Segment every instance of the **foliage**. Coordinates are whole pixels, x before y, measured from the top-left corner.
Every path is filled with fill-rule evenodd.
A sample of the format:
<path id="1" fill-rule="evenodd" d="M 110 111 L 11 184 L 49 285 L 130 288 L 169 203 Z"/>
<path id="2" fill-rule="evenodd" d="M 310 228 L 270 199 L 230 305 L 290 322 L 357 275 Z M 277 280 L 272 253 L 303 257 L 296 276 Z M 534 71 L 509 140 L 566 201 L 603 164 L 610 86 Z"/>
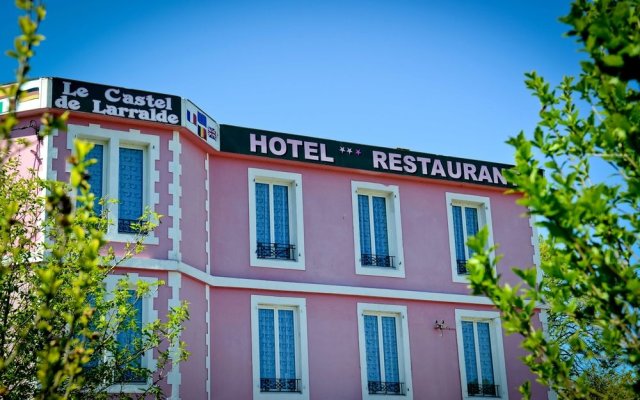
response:
<path id="1" fill-rule="evenodd" d="M 540 269 L 556 284 L 546 285 L 536 282 L 536 268 L 513 269 L 523 282 L 515 287 L 503 283 L 492 273 L 497 262 L 485 247 L 487 232 L 483 231 L 469 243 L 478 253 L 469 263 L 473 293 L 487 295 L 502 312 L 505 330 L 509 333 L 519 333 L 524 337 L 522 345 L 529 353 L 523 360 L 542 383 L 552 388 L 562 398 L 605 398 L 605 394 L 581 379 L 574 379 L 574 358 L 563 358 L 561 346 L 547 339 L 536 322 L 538 306 L 565 317 L 576 329 L 567 338 L 565 344 L 571 353 L 583 354 L 587 361 L 612 355 L 629 368 L 629 384 L 640 394 L 640 341 L 638 336 L 640 304 L 640 271 L 637 254 L 640 225 L 640 115 L 640 3 L 636 0 L 575 0 L 569 14 L 560 20 L 572 27 L 567 34 L 576 38 L 590 58 L 581 63 L 582 71 L 578 78 L 566 77 L 555 90 L 535 72 L 526 74 L 526 84 L 541 103 L 540 120 L 531 140 L 522 133 L 508 141 L 516 150 L 516 164 L 507 176 L 517 187 L 514 191 L 523 195 L 519 203 L 529 209 L 539 225 L 547 230 L 558 250 L 540 263 Z M 604 180 L 595 180 L 591 166 L 606 166 L 612 174 Z M 593 346 L 594 336 L 582 335 L 590 329 L 597 329 L 597 346 Z M 520 388 L 525 397 L 529 396 L 530 384 Z"/>
<path id="2" fill-rule="evenodd" d="M 547 311 L 547 339 L 558 346 L 560 358 L 571 366 L 570 376 L 577 380 L 582 380 L 587 387 L 609 399 L 623 400 L 636 398 L 629 385 L 633 380 L 633 373 L 622 363 L 620 354 L 609 351 L 603 346 L 601 338 L 602 330 L 593 325 L 578 326 L 563 313 L 551 309 Z M 556 248 L 552 238 L 545 238 L 539 235 L 540 260 L 544 263 L 553 259 Z M 588 346 L 589 352 L 579 349 L 572 349 L 569 343 L 575 335 L 580 335 Z M 542 290 L 548 288 L 565 284 L 556 278 L 544 276 Z M 584 308 L 588 302 L 583 299 L 577 299 L 577 310 L 585 312 Z"/>
<path id="3" fill-rule="evenodd" d="M 179 339 L 183 321 L 188 318 L 186 303 L 169 311 L 164 322 L 155 320 L 142 328 L 142 338 L 125 347 L 117 342 L 117 333 L 136 328 L 133 302 L 152 294 L 162 282 L 152 285 L 139 283 L 133 293 L 129 290 L 132 284 L 124 276 L 115 291 L 107 292 L 103 284 L 105 277 L 122 261 L 140 251 L 143 234 L 139 234 L 119 258 L 112 249 L 105 251 L 108 215 L 95 215 L 93 208 L 95 200 L 87 181 L 87 167 L 96 160 L 84 160 L 92 145 L 80 142 L 75 143 L 75 155 L 68 160 L 71 165 L 70 184 L 38 179 L 38 171 L 32 168 L 26 175 L 20 165 L 20 153 L 31 145 L 27 140 L 12 140 L 11 135 L 20 122 L 15 111 L 21 85 L 25 82 L 33 49 L 44 38 L 36 32 L 45 15 L 44 7 L 39 2 L 20 0 L 15 3 L 26 13 L 18 20 L 22 33 L 16 40 L 14 50 L 8 53 L 18 61 L 16 84 L 0 89 L 11 98 L 9 112 L 0 119 L 0 133 L 2 140 L 0 147 L 0 398 L 14 399 L 25 398 L 50 399 L 79 398 L 108 398 L 107 388 L 118 390 L 117 383 L 132 375 L 148 383 L 147 392 L 158 397 L 163 397 L 159 383 L 165 378 L 173 363 L 183 361 L 188 355 Z M 46 115 L 42 118 L 40 132 L 31 139 L 39 142 L 54 129 L 65 128 L 65 115 Z M 155 351 L 156 371 L 139 367 L 134 361 L 147 351 Z M 142 221 L 139 232 L 147 232 L 155 227 L 151 223 Z M 77 193 L 75 200 L 70 193 Z"/>

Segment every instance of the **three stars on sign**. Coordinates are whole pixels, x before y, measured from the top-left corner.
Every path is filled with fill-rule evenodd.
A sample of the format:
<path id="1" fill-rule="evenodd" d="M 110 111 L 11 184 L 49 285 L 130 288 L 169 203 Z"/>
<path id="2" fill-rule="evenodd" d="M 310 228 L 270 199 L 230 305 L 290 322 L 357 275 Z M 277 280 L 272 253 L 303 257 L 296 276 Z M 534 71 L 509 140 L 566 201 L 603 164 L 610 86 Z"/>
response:
<path id="1" fill-rule="evenodd" d="M 339 149 L 340 152 L 344 154 L 345 152 L 349 155 L 353 154 L 354 152 L 356 156 L 360 156 L 362 153 L 363 152 L 359 149 L 355 149 L 355 153 L 352 148 L 341 146 Z"/>

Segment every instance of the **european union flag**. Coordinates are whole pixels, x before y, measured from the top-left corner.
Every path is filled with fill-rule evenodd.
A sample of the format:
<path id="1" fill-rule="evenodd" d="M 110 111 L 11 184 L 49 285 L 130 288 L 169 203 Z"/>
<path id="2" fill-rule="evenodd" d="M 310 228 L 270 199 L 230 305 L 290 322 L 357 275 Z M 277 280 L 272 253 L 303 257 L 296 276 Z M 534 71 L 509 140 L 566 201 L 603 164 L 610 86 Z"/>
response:
<path id="1" fill-rule="evenodd" d="M 207 125 L 207 118 L 205 115 L 198 111 L 197 114 L 197 118 L 198 124 L 203 125 L 205 128 Z"/>

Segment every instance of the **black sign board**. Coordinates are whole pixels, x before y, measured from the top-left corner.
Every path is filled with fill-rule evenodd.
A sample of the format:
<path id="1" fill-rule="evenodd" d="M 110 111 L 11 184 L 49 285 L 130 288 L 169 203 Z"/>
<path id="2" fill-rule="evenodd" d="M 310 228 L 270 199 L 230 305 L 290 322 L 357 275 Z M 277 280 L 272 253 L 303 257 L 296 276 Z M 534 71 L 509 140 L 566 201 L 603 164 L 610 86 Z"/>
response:
<path id="1" fill-rule="evenodd" d="M 227 125 L 221 125 L 221 151 L 319 164 L 356 169 L 415 176 L 426 178 L 470 183 L 508 188 L 513 186 L 505 179 L 503 171 L 513 166 L 510 165 L 450 157 L 425 153 L 420 153 L 402 149 L 392 149 L 274 132 Z"/>
<path id="2" fill-rule="evenodd" d="M 58 78 L 52 78 L 52 107 L 57 108 L 133 119 L 177 125 L 181 125 L 181 98 L 176 96 L 103 85 Z"/>

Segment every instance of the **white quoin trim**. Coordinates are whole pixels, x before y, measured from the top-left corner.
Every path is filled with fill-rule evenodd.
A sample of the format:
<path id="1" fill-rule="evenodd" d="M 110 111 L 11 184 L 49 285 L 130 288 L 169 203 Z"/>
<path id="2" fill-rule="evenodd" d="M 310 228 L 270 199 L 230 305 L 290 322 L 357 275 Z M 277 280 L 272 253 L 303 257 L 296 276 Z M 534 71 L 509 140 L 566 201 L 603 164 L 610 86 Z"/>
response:
<path id="1" fill-rule="evenodd" d="M 210 160 L 208 152 L 205 156 L 204 164 L 205 170 L 205 225 L 206 241 L 205 245 L 206 261 L 206 271 L 209 275 L 211 271 L 211 259 L 210 220 L 210 173 L 209 164 Z"/>
<path id="2" fill-rule="evenodd" d="M 59 134 L 59 129 L 54 129 L 51 134 L 43 139 L 45 142 L 47 150 L 46 165 L 47 175 L 46 173 L 46 178 L 50 180 L 57 180 L 58 176 L 57 171 L 53 169 L 53 161 L 58 159 L 58 148 L 54 144 L 55 139 Z M 69 168 L 68 164 L 65 164 L 65 168 Z"/>
<path id="3" fill-rule="evenodd" d="M 205 315 L 206 329 L 205 339 L 206 345 L 206 354 L 205 363 L 207 376 L 206 381 L 206 390 L 208 400 L 212 399 L 211 386 L 211 323 L 210 312 L 211 314 L 210 291 L 210 287 L 207 285 L 205 285 L 205 297 L 207 305 L 206 316 Z"/>
<path id="4" fill-rule="evenodd" d="M 171 387 L 171 395 L 168 399 L 175 400 L 180 399 L 180 393 L 181 377 L 180 366 L 178 362 L 179 354 L 178 355 L 179 349 L 177 345 L 174 345 L 169 349 L 172 362 L 171 365 L 171 370 L 167 376 L 167 382 Z M 172 297 L 168 301 L 168 310 L 180 306 L 181 274 L 177 272 L 170 271 L 168 274 L 168 285 L 171 289 L 172 293 Z M 180 336 L 176 339 L 179 340 Z"/>
<path id="5" fill-rule="evenodd" d="M 182 173 L 182 165 L 180 161 L 181 153 L 181 146 L 179 133 L 174 130 L 172 139 L 169 142 L 168 147 L 172 154 L 172 159 L 168 164 L 168 171 L 172 174 L 173 178 L 168 188 L 170 194 L 172 198 L 172 204 L 168 206 L 168 215 L 172 221 L 172 226 L 168 228 L 168 237 L 172 242 L 171 250 L 169 250 L 169 259 L 181 261 L 180 240 L 181 242 L 181 206 L 182 190 L 180 181 Z"/>

